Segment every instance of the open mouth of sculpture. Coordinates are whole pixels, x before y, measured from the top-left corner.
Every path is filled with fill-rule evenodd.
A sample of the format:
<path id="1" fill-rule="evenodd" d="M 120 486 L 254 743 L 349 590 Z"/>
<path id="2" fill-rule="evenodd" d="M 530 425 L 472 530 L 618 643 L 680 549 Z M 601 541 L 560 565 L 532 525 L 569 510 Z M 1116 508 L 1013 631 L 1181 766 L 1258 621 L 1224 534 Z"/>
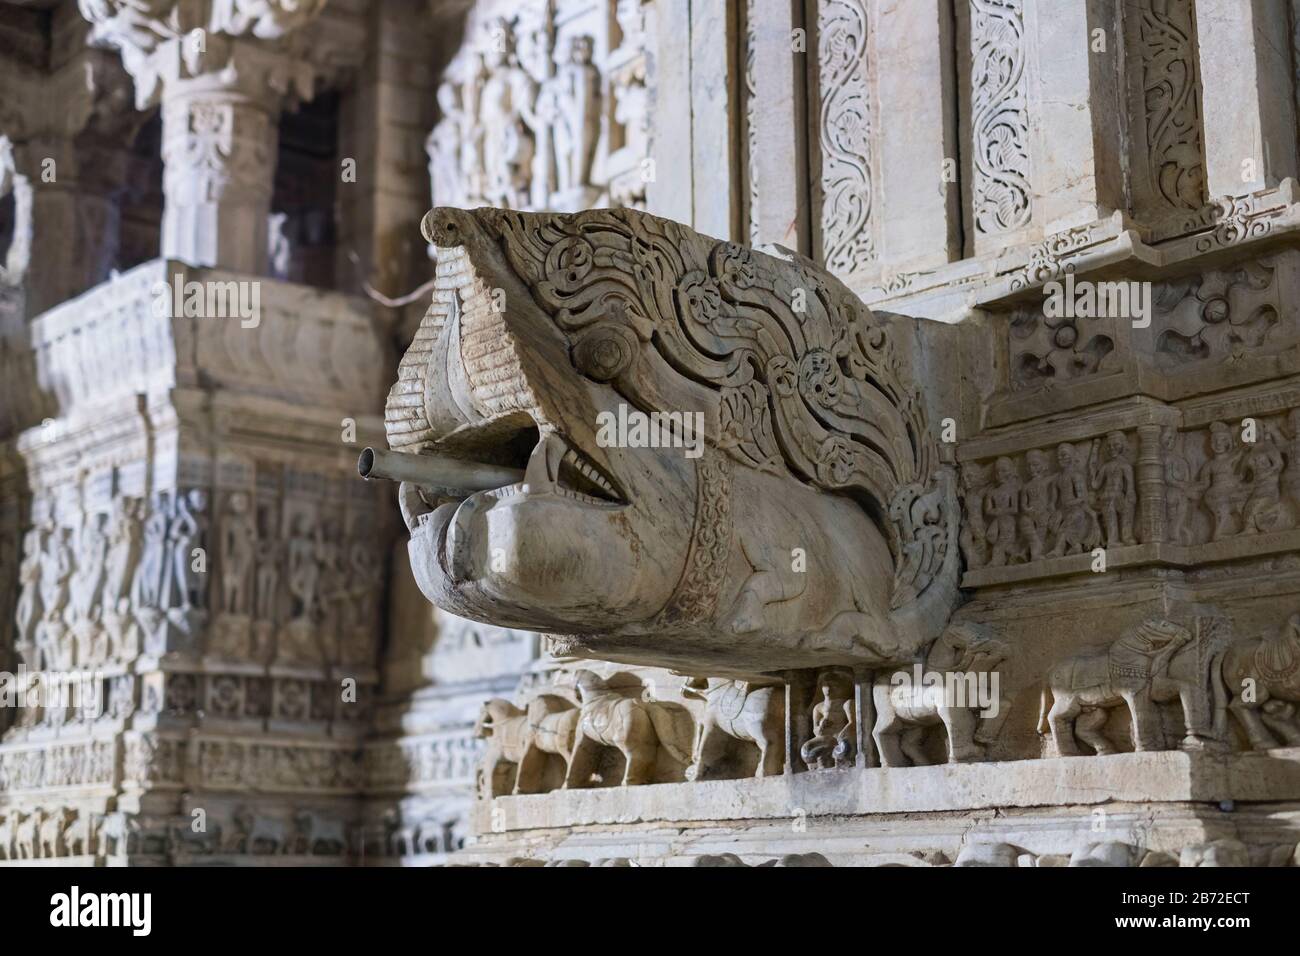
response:
<path id="1" fill-rule="evenodd" d="M 502 489 L 497 489 L 497 494 L 558 495 L 576 500 L 585 504 L 604 506 L 621 506 L 628 502 L 612 476 L 580 449 L 555 432 L 541 433 L 526 462 L 523 481 Z"/>

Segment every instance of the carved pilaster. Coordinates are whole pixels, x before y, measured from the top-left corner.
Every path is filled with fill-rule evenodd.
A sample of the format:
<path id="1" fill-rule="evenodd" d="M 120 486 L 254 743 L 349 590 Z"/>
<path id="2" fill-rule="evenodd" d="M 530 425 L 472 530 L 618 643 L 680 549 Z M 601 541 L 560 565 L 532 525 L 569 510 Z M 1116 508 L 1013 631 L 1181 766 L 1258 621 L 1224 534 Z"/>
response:
<path id="1" fill-rule="evenodd" d="M 878 257 L 874 218 L 876 164 L 873 155 L 873 132 L 877 119 L 869 83 L 870 49 L 868 6 L 865 0 L 823 0 L 817 7 L 818 94 L 816 136 L 819 148 L 818 212 L 820 257 L 830 271 L 847 280 L 867 269 Z"/>
<path id="2" fill-rule="evenodd" d="M 972 188 L 970 202 L 975 233 L 975 252 L 988 244 L 984 239 L 1018 231 L 1030 222 L 1032 215 L 1030 172 L 1030 124 L 1028 110 L 1027 48 L 1022 0 L 970 0 L 970 128 Z"/>
<path id="3" fill-rule="evenodd" d="M 1166 495 L 1160 426 L 1155 423 L 1138 426 L 1138 450 L 1136 462 L 1136 474 L 1139 503 L 1139 540 L 1145 543 L 1166 541 Z"/>

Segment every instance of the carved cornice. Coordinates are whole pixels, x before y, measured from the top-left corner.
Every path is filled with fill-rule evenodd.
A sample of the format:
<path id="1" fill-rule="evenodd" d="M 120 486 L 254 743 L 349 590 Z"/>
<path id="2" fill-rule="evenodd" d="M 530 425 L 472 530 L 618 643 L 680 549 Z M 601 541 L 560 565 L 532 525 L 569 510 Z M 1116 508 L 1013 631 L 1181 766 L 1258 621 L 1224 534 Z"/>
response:
<path id="1" fill-rule="evenodd" d="M 175 0 L 79 0 L 80 11 L 92 23 L 91 42 L 119 49 L 124 65 L 136 81 L 136 103 L 141 110 L 156 102 L 164 84 L 237 89 L 244 93 L 311 98 L 315 74 L 308 46 L 300 30 L 322 11 L 326 0 Z"/>

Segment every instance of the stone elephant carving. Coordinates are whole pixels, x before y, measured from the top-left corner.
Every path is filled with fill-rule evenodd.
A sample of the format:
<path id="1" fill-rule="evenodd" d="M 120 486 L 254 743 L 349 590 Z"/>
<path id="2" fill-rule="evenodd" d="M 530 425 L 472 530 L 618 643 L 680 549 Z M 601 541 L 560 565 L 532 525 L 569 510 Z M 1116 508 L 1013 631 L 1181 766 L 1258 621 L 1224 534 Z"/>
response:
<path id="1" fill-rule="evenodd" d="M 1295 704 L 1300 702 L 1300 614 L 1294 614 L 1271 636 L 1239 640 L 1227 648 L 1222 665 L 1222 678 L 1228 698 L 1226 713 L 1231 713 L 1247 737 L 1250 749 L 1263 750 L 1278 746 L 1274 731 L 1288 745 L 1300 745 L 1300 735 L 1294 724 Z M 1254 693 L 1243 693 L 1250 686 Z"/>
<path id="2" fill-rule="evenodd" d="M 687 773 L 688 780 L 705 780 L 713 778 L 719 763 L 725 760 L 732 741 L 747 742 L 757 746 L 758 756 L 755 777 L 779 775 L 784 771 L 784 686 L 777 684 L 764 684 L 735 680 L 691 679 L 683 686 L 683 697 L 705 701 L 705 709 L 693 762 Z"/>
<path id="3" fill-rule="evenodd" d="M 1220 666 L 1220 656 L 1202 664 L 1188 628 L 1171 621 L 1155 618 L 1144 622 L 1103 650 L 1093 650 L 1063 659 L 1051 668 L 1041 694 L 1038 732 L 1045 735 L 1049 730 L 1060 756 L 1082 755 L 1075 733 L 1099 755 L 1115 754 L 1118 748 L 1101 732 L 1110 708 L 1125 705 L 1131 714 L 1135 749 L 1140 752 L 1166 749 L 1157 703 L 1179 701 L 1182 707 L 1185 729 L 1184 748 L 1202 747 L 1215 736 L 1214 720 L 1208 713 L 1207 703 L 1214 694 L 1216 710 L 1222 711 L 1223 699 L 1220 682 L 1213 678 Z"/>
<path id="4" fill-rule="evenodd" d="M 693 722 L 684 707 L 634 698 L 610 687 L 590 670 L 579 670 L 575 676 L 575 686 L 580 702 L 580 718 L 565 785 L 568 789 L 588 786 L 595 774 L 600 748 L 615 747 L 623 756 L 625 763 L 621 786 L 650 783 L 661 748 L 684 767 L 692 763 Z"/>
<path id="5" fill-rule="evenodd" d="M 942 723 L 947 733 L 949 762 L 970 762 L 982 760 L 985 754 L 976 730 L 980 716 L 987 716 L 992 726 L 983 729 L 984 740 L 992 739 L 1004 716 L 998 694 L 998 684 L 990 676 L 984 689 L 978 686 L 980 678 L 996 673 L 996 668 L 1010 655 L 1010 649 L 987 628 L 976 624 L 958 624 L 949 627 L 931 647 L 925 659 L 910 671 L 899 670 L 877 677 L 872 690 L 876 716 L 873 734 L 882 765 L 888 767 L 929 764 L 921 742 L 926 728 Z"/>
<path id="6" fill-rule="evenodd" d="M 489 796 L 498 796 L 495 782 L 504 764 L 515 765 L 515 781 L 511 792 L 515 794 L 539 793 L 545 789 L 544 779 L 548 754 L 559 756 L 564 762 L 566 779 L 576 740 L 580 712 L 568 701 L 554 695 L 538 695 L 523 709 L 502 698 L 492 699 L 484 703 L 475 731 L 477 737 L 488 739 L 488 747 L 483 759 L 483 792 Z"/>

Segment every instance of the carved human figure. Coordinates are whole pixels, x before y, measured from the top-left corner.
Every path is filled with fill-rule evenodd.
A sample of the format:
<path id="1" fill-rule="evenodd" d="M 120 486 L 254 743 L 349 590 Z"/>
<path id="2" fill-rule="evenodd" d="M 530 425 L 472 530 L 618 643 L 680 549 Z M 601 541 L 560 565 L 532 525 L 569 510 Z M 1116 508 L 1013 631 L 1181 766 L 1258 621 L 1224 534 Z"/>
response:
<path id="1" fill-rule="evenodd" d="M 21 649 L 31 646 L 35 639 L 35 632 L 43 611 L 40 588 L 43 560 L 48 538 L 51 532 L 48 526 L 38 524 L 27 531 L 23 538 L 22 559 L 19 568 L 19 595 L 16 610 L 16 646 Z"/>
<path id="2" fill-rule="evenodd" d="M 69 585 L 70 593 L 68 617 L 70 623 L 91 619 L 98 614 L 104 579 L 107 540 L 102 530 L 103 514 L 89 511 L 85 516 L 76 536 L 75 555 L 75 570 Z"/>
<path id="3" fill-rule="evenodd" d="M 291 534 L 287 546 L 288 568 L 288 589 L 294 600 L 292 618 L 296 621 L 310 621 L 315 619 L 316 615 L 321 567 L 319 556 L 319 538 L 315 531 L 315 524 L 311 516 L 303 511 L 294 515 Z"/>
<path id="4" fill-rule="evenodd" d="M 1137 498 L 1133 467 L 1128 460 L 1128 441 L 1124 432 L 1114 431 L 1106 436 L 1105 444 L 1106 460 L 1100 461 L 1100 441 L 1094 440 L 1090 457 L 1090 488 L 1098 493 L 1105 530 L 1105 542 L 1108 547 L 1115 547 L 1121 544 L 1130 545 L 1136 542 L 1133 529 Z"/>
<path id="5" fill-rule="evenodd" d="M 426 141 L 432 196 L 436 205 L 462 206 L 466 201 L 465 178 L 461 167 L 462 133 L 466 119 L 462 101 L 462 87 L 449 79 L 445 79 L 438 87 L 436 96 L 441 114 Z"/>
<path id="6" fill-rule="evenodd" d="M 1047 547 L 1050 519 L 1056 503 L 1057 488 L 1054 476 L 1049 473 L 1049 459 L 1045 452 L 1034 448 L 1026 454 L 1026 464 L 1030 476 L 1021 489 L 1019 524 L 1020 532 L 1029 551 L 1029 560 L 1036 561 L 1043 557 Z"/>
<path id="7" fill-rule="evenodd" d="M 42 557 L 40 588 L 42 617 L 36 629 L 35 641 L 37 649 L 38 666 L 42 668 L 59 668 L 71 666 L 70 648 L 66 647 L 64 639 L 66 632 L 65 615 L 69 600 L 69 584 L 75 565 L 73 553 L 69 543 L 70 529 L 56 527 L 46 539 L 46 549 Z"/>
<path id="8" fill-rule="evenodd" d="M 1242 473 L 1249 486 L 1249 492 L 1243 510 L 1243 532 L 1248 533 L 1279 531 L 1291 527 L 1294 522 L 1289 509 L 1282 497 L 1281 478 L 1285 463 L 1280 437 L 1274 425 L 1264 424 L 1262 438 L 1245 451 L 1242 462 Z"/>
<path id="9" fill-rule="evenodd" d="M 172 580 L 174 587 L 173 606 L 185 610 L 204 606 L 204 572 L 198 569 L 205 567 L 193 552 L 202 546 L 204 513 L 206 509 L 206 493 L 196 488 L 186 494 L 177 496 L 173 516 L 168 529 L 168 548 L 172 563 Z"/>
<path id="10" fill-rule="evenodd" d="M 1072 555 L 1096 547 L 1100 540 L 1100 529 L 1096 514 L 1088 504 L 1088 482 L 1084 462 L 1078 460 L 1075 446 L 1069 443 L 1061 443 L 1057 449 L 1058 472 L 1056 478 L 1056 509 L 1052 518 L 1051 530 L 1055 537 L 1052 556 Z"/>
<path id="11" fill-rule="evenodd" d="M 553 135 L 556 163 L 556 179 L 559 192 L 564 193 L 590 184 L 592 165 L 600 129 L 600 73 L 592 63 L 593 39 L 585 34 L 570 38 L 567 62 L 560 64 L 550 83 L 554 84 L 557 112 Z"/>
<path id="12" fill-rule="evenodd" d="M 141 551 L 141 499 L 133 497 L 122 497 L 116 502 L 110 527 L 107 552 L 103 598 L 104 611 L 123 614 L 128 610 L 130 589 Z"/>
<path id="13" fill-rule="evenodd" d="M 853 765 L 854 755 L 855 720 L 852 683 L 844 672 L 829 669 L 817 675 L 817 685 L 821 694 L 812 708 L 812 737 L 802 745 L 800 755 L 809 770 L 841 768 Z"/>
<path id="14" fill-rule="evenodd" d="M 524 112 L 532 108 L 537 89 L 536 82 L 518 65 L 514 30 L 507 20 L 499 18 L 489 24 L 488 50 L 483 55 L 489 75 L 482 89 L 479 118 L 483 129 L 483 165 L 485 173 L 485 197 L 492 204 L 517 208 L 527 205 L 534 147 L 533 133 L 524 121 Z"/>
<path id="15" fill-rule="evenodd" d="M 221 525 L 219 541 L 221 568 L 221 609 L 229 614 L 247 614 L 250 607 L 257 534 L 251 510 L 251 503 L 247 493 L 237 492 L 229 496 Z"/>
<path id="16" fill-rule="evenodd" d="M 340 526 L 335 519 L 326 519 L 321 525 L 316 552 L 320 570 L 319 589 L 322 619 L 318 626 L 318 638 L 328 650 L 328 656 L 331 661 L 338 661 L 339 640 L 342 636 L 342 625 L 346 617 L 350 594 Z"/>
<path id="17" fill-rule="evenodd" d="M 963 464 L 961 469 L 963 521 L 959 539 L 961 549 L 969 570 L 983 567 L 987 561 L 987 527 L 984 516 L 985 496 L 985 486 L 987 482 L 987 469 L 973 462 Z"/>
<path id="18" fill-rule="evenodd" d="M 1167 537 L 1172 542 L 1185 545 L 1189 542 L 1191 530 L 1188 525 L 1189 503 L 1197 497 L 1191 467 L 1178 445 L 1178 431 L 1170 425 L 1162 429 L 1160 440 L 1161 444 L 1167 518 Z"/>
<path id="19" fill-rule="evenodd" d="M 1017 540 L 1017 521 L 1021 484 L 1014 461 L 1005 457 L 999 457 L 995 463 L 994 470 L 997 482 L 987 493 L 985 505 L 989 518 L 987 536 L 991 546 L 989 566 L 1000 567 L 1021 556 L 1021 549 Z"/>
<path id="20" fill-rule="evenodd" d="M 168 493 L 164 491 L 157 494 L 144 525 L 142 550 L 138 570 L 133 583 L 133 604 L 135 608 L 158 608 L 162 606 L 164 580 L 168 575 L 167 531 L 171 508 Z"/>
<path id="21" fill-rule="evenodd" d="M 1210 429 L 1210 444 L 1211 456 L 1202 466 L 1198 475 L 1197 486 L 1202 502 L 1212 516 L 1212 540 L 1219 540 L 1236 534 L 1239 530 L 1236 512 L 1244 495 L 1245 487 L 1238 474 L 1241 457 L 1231 429 L 1223 422 L 1214 422 Z"/>

